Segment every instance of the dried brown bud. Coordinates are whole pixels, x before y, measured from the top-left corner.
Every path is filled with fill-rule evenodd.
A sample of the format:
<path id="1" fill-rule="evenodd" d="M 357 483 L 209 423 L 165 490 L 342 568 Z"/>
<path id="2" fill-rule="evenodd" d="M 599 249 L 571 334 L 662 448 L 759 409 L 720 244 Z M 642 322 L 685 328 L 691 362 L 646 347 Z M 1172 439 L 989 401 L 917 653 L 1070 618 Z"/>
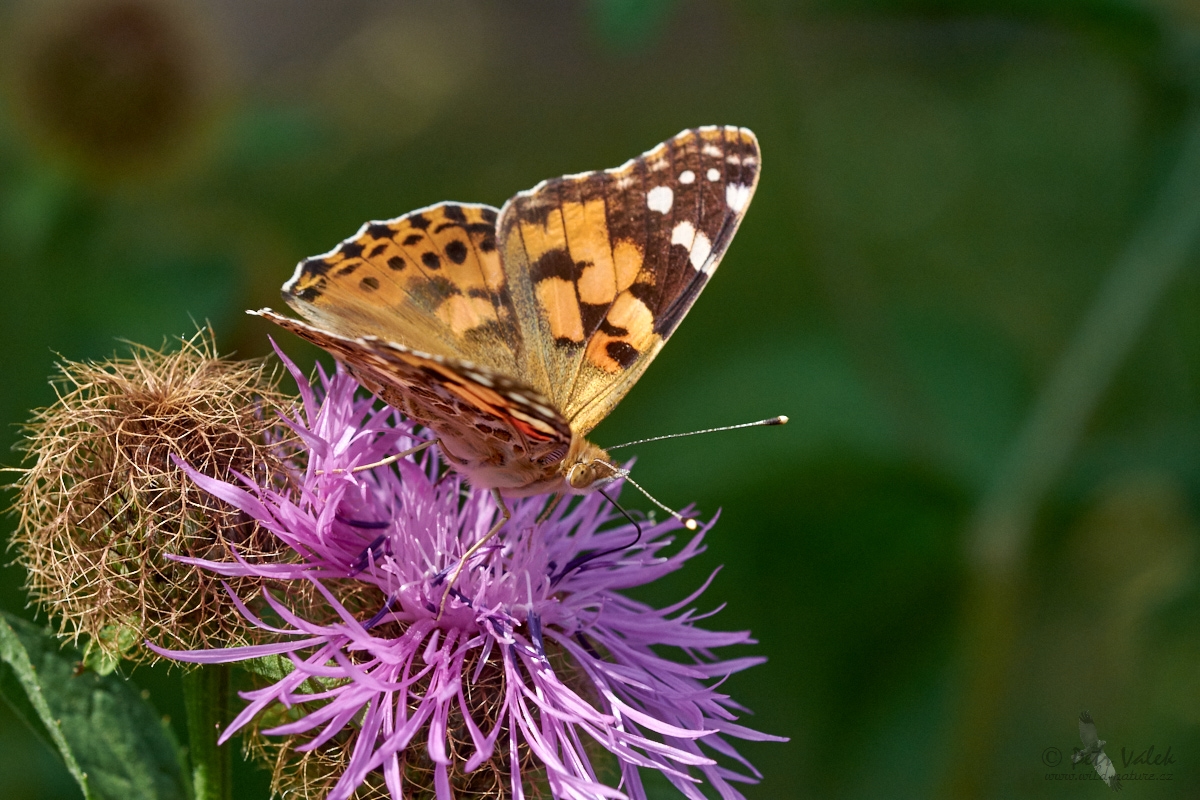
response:
<path id="1" fill-rule="evenodd" d="M 18 563 L 27 569 L 27 588 L 34 600 L 59 621 L 62 635 L 87 637 L 90 649 L 108 658 L 155 659 L 141 644 L 146 638 L 169 648 L 225 647 L 254 639 L 254 632 L 229 601 L 219 575 L 167 558 L 172 555 L 231 561 L 231 545 L 243 559 L 280 558 L 286 548 L 275 536 L 198 488 L 171 459 L 179 458 L 206 475 L 231 480 L 234 470 L 264 485 L 281 479 L 284 449 L 278 413 L 288 402 L 261 361 L 240 361 L 217 357 L 212 331 L 200 331 L 173 353 L 134 345 L 132 357 L 95 363 L 62 362 L 54 382 L 59 400 L 34 414 L 22 445 L 27 462 L 16 484 L 19 521 L 13 540 Z M 249 601 L 260 593 L 261 578 L 226 578 L 238 596 Z"/>

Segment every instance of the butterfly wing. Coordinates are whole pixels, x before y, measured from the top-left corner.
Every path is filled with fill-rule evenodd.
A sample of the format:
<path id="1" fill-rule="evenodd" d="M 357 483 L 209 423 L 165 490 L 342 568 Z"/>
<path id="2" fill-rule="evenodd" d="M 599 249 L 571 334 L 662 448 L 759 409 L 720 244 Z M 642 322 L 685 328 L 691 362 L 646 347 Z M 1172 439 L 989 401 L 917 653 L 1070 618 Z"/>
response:
<path id="1" fill-rule="evenodd" d="M 424 352 L 478 363 L 504 374 L 518 376 L 522 343 L 507 290 L 495 233 L 496 209 L 485 205 L 441 203 L 390 220 L 370 222 L 330 252 L 302 261 L 282 290 L 286 302 L 316 327 L 351 340 L 371 336 Z"/>
<path id="2" fill-rule="evenodd" d="M 526 350 L 520 354 L 517 375 L 543 391 L 579 434 L 585 434 L 603 419 L 634 384 L 682 320 L 717 267 L 745 213 L 758 181 L 760 158 L 756 137 L 745 128 L 713 126 L 687 130 L 618 168 L 552 179 L 514 197 L 501 210 L 497 227 L 508 293 Z"/>
<path id="3" fill-rule="evenodd" d="M 399 406 L 427 423 L 439 407 L 417 393 L 422 380 L 453 380 L 408 370 L 419 356 L 452 370 L 465 363 L 492 382 L 505 381 L 517 397 L 537 397 L 533 417 L 561 437 L 563 424 L 582 436 L 598 424 L 630 389 L 683 318 L 715 270 L 742 219 L 757 184 L 760 159 L 756 138 L 745 128 L 713 126 L 687 130 L 618 168 L 553 179 L 515 196 L 500 211 L 484 205 L 441 203 L 391 220 L 371 222 L 330 252 L 301 262 L 284 288 L 284 298 L 312 325 L 304 325 L 272 313 L 263 315 L 336 354 Z M 398 360 L 401 374 L 389 384 L 383 363 Z"/>
<path id="4" fill-rule="evenodd" d="M 483 472 L 493 471 L 480 481 L 481 485 L 514 488 L 526 485 L 541 474 L 539 467 L 559 461 L 572 441 L 572 428 L 541 393 L 485 366 L 450 357 L 426 353 L 372 336 L 349 338 L 264 309 L 256 313 L 324 349 L 349 366 L 361 382 L 395 408 L 434 430 L 442 441 L 445 455 L 478 480 Z"/>

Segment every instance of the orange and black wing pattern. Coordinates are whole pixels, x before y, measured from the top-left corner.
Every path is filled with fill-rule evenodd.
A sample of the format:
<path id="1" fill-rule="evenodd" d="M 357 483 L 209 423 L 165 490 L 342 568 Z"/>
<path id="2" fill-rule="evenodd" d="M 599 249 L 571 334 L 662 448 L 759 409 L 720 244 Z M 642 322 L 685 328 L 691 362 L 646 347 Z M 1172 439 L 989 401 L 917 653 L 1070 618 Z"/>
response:
<path id="1" fill-rule="evenodd" d="M 302 261 L 283 289 L 284 300 L 315 326 L 349 338 L 373 336 L 425 352 L 473 361 L 515 377 L 521 345 L 495 235 L 497 210 L 489 206 L 463 203 L 441 203 L 389 220 L 366 222 L 355 235 L 327 253 Z"/>
<path id="2" fill-rule="evenodd" d="M 743 217 L 759 180 L 760 155 L 756 137 L 745 128 L 711 126 L 687 130 L 618 168 L 551 179 L 510 199 L 500 213 L 497 232 L 508 291 L 526 348 L 520 373 L 525 380 L 543 390 L 579 434 L 585 434 L 603 419 L 635 382 L 685 316 L 719 264 Z"/>
<path id="3" fill-rule="evenodd" d="M 436 431 L 449 458 L 481 485 L 518 490 L 548 485 L 555 464 L 614 408 L 674 332 L 716 269 L 743 218 L 758 182 L 761 155 L 754 135 L 745 128 L 712 126 L 686 130 L 618 168 L 553 178 L 511 198 L 501 210 L 474 204 L 444 202 L 389 220 L 370 222 L 330 252 L 302 261 L 283 289 L 284 299 L 308 321 L 293 320 L 266 309 L 258 313 L 332 353 L 387 402 Z"/>

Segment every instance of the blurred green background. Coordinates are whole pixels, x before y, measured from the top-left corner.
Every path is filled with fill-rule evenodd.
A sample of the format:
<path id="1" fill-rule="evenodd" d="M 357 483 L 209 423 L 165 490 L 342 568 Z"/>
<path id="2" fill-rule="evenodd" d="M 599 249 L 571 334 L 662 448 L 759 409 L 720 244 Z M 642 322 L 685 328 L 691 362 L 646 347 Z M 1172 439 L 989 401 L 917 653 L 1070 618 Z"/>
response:
<path id="1" fill-rule="evenodd" d="M 1200 269 L 1200 9 L 1190 0 L 819 0 L 809 2 L 381 0 L 3 0 L 0 4 L 0 322 L 3 461 L 32 407 L 48 404 L 54 358 L 104 358 L 126 339 L 154 345 L 211 320 L 223 351 L 262 356 L 275 329 L 242 310 L 280 303 L 277 290 L 300 258 L 325 251 L 361 224 L 444 199 L 494 203 L 554 175 L 616 165 L 687 126 L 736 123 L 756 130 L 765 156 L 759 193 L 718 275 L 653 368 L 594 437 L 601 444 L 788 413 L 792 425 L 642 446 L 637 477 L 664 501 L 723 513 L 703 558 L 644 596 L 672 602 L 724 564 L 704 607 L 726 602 L 718 627 L 753 630 L 769 663 L 729 680 L 727 690 L 756 713 L 747 723 L 792 741 L 743 748 L 766 776 L 748 798 L 1085 797 L 1107 790 L 1098 783 L 1047 780 L 1053 755 L 1079 745 L 1076 716 L 1089 708 L 1116 765 L 1153 745 L 1176 761 L 1125 787 L 1134 797 L 1200 797 Z M 79 796 L 56 757 L 0 707 L 0 791 L 7 800 Z M 162 712 L 183 723 L 177 671 L 134 670 Z M 18 569 L 0 570 L 2 607 L 28 616 Z M 239 798 L 266 797 L 266 775 L 246 765 L 238 775 Z M 282 334 L 283 347 L 309 365 L 317 352 Z"/>

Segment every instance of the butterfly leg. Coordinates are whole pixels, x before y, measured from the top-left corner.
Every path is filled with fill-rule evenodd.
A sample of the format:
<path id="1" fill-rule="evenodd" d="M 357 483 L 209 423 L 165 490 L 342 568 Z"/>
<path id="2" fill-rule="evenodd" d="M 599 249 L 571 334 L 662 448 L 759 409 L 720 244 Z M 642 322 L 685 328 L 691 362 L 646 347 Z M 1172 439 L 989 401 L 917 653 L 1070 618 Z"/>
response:
<path id="1" fill-rule="evenodd" d="M 430 439 L 414 447 L 392 455 L 378 461 L 368 464 L 358 466 L 348 470 L 341 468 L 329 470 L 328 474 L 356 473 L 392 464 L 403 458 L 421 451 L 435 444 L 440 444 L 440 439 Z M 315 474 L 320 475 L 326 472 L 322 470 L 316 470 Z"/>
<path id="2" fill-rule="evenodd" d="M 556 493 L 536 520 L 536 524 L 544 523 L 551 515 L 560 503 L 564 496 L 562 493 Z"/>
<path id="3" fill-rule="evenodd" d="M 497 521 L 489 531 L 469 548 L 460 559 L 458 564 L 447 583 L 439 605 L 437 619 L 441 617 L 451 590 L 471 558 L 498 533 L 511 517 L 511 513 L 504 501 L 498 489 L 493 489 L 492 492 L 501 513 L 501 519 Z"/>

